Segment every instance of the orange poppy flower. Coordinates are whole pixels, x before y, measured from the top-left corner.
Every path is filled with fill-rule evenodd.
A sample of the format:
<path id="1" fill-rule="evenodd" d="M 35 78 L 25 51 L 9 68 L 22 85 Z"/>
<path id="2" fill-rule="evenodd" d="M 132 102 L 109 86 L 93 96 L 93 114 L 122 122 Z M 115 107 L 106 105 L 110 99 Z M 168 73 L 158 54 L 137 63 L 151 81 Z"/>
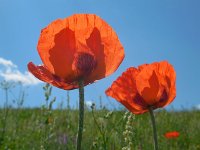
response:
<path id="1" fill-rule="evenodd" d="M 174 138 L 180 137 L 178 136 L 180 135 L 179 132 L 175 131 L 173 131 L 171 132 L 164 133 L 166 134 L 164 136 L 169 139 Z"/>
<path id="2" fill-rule="evenodd" d="M 149 111 L 149 107 L 152 107 L 154 109 L 165 106 L 172 102 L 176 95 L 176 89 L 175 85 L 176 75 L 175 71 L 172 65 L 170 65 L 167 61 L 163 61 L 161 62 L 157 62 L 150 64 L 146 64 L 142 65 L 137 68 L 132 67 L 127 69 L 116 81 L 114 81 L 110 88 L 106 89 L 106 94 L 114 98 L 121 103 L 128 109 L 135 114 L 141 114 L 145 112 Z"/>
<path id="3" fill-rule="evenodd" d="M 38 44 L 37 48 L 40 56 L 44 65 L 38 66 L 34 65 L 31 61 L 28 65 L 28 70 L 36 77 L 41 80 L 49 83 L 59 88 L 69 90 L 73 89 L 78 88 L 78 80 L 84 80 L 84 85 L 87 85 L 95 81 L 103 78 L 113 73 L 118 67 L 122 61 L 124 57 L 124 51 L 123 47 L 118 38 L 114 30 L 103 20 L 99 17 L 93 14 L 76 14 L 64 19 L 59 19 L 54 21 L 41 31 L 41 33 Z"/>

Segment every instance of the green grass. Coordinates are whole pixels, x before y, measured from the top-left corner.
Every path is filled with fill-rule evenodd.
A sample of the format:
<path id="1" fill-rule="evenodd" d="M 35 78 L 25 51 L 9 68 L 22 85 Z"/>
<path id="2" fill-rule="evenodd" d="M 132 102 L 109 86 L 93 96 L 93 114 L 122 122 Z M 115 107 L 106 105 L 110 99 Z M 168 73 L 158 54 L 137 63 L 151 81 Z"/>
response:
<path id="1" fill-rule="evenodd" d="M 76 137 L 78 125 L 78 110 L 48 110 L 44 109 L 8 109 L 8 115 L 6 121 L 5 135 L 2 139 L 2 127 L 5 120 L 4 115 L 5 111 L 0 108 L 0 119 L 1 117 L 0 128 L 1 144 L 0 149 L 23 150 L 38 150 L 42 149 L 57 150 L 71 150 L 75 149 Z M 168 112 L 164 110 L 155 113 L 158 133 L 159 148 L 162 150 L 196 150 L 200 149 L 200 111 L 194 111 Z M 124 134 L 126 123 L 127 125 L 127 120 L 124 116 L 126 111 L 113 111 L 110 115 L 108 110 L 95 110 L 92 115 L 92 111 L 86 110 L 85 115 L 83 137 L 83 150 L 99 150 L 103 149 L 112 150 L 120 150 L 127 145 Z M 136 117 L 131 122 L 131 132 L 133 133 L 131 137 L 133 150 L 149 150 L 153 149 L 152 129 L 149 114 L 145 113 L 146 114 L 134 116 Z M 164 137 L 164 133 L 175 130 L 181 133 L 177 139 L 167 139 Z"/>

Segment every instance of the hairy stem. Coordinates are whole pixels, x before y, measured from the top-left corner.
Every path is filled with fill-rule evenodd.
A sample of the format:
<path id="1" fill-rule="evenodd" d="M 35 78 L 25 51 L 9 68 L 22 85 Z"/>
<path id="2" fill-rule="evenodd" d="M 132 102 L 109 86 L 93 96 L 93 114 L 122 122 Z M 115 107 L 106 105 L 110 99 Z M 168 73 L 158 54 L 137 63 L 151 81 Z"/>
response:
<path id="1" fill-rule="evenodd" d="M 78 129 L 77 144 L 77 150 L 81 150 L 82 133 L 83 131 L 84 115 L 84 82 L 85 81 L 81 80 L 79 82 L 79 120 Z"/>
<path id="2" fill-rule="evenodd" d="M 3 123 L 2 127 L 3 125 L 2 129 L 3 129 L 1 134 L 0 141 L 0 148 L 4 141 L 5 131 L 6 133 L 6 128 L 8 113 L 8 108 L 9 110 L 8 105 L 8 89 L 6 86 L 5 91 L 5 100 L 6 98 L 4 109 L 4 116 L 3 121 L 2 125 Z"/>
<path id="3" fill-rule="evenodd" d="M 155 117 L 153 112 L 153 108 L 151 106 L 149 109 L 152 125 L 153 129 L 154 146 L 154 150 L 158 150 L 158 146 L 157 135 L 156 125 L 155 121 Z"/>

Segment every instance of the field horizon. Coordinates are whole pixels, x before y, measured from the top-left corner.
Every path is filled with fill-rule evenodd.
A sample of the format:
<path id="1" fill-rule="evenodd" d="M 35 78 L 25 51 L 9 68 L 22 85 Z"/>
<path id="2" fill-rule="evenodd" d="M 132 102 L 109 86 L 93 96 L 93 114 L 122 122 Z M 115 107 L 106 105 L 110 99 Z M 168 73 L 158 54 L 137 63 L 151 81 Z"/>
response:
<path id="1" fill-rule="evenodd" d="M 0 109 L 0 114 L 1 122 L 0 126 L 1 130 L 0 134 L 1 136 L 1 149 L 23 150 L 30 149 L 60 149 L 58 150 L 67 149 L 71 150 L 75 149 L 78 124 L 78 110 L 66 109 L 56 109 L 54 110 L 44 107 L 32 109 L 28 108 L 6 109 L 7 117 L 5 121 L 5 109 Z M 83 149 L 88 150 L 97 150 L 102 149 L 115 150 L 122 149 L 130 144 L 131 149 L 140 149 L 144 150 L 153 149 L 153 144 L 152 131 L 148 112 L 142 115 L 134 115 L 124 110 L 116 111 L 111 111 L 106 109 L 96 110 L 95 108 L 91 109 L 86 108 L 83 135 Z M 200 115 L 200 110 L 182 111 L 177 112 L 162 110 L 155 112 L 156 121 L 158 130 L 158 140 L 160 149 L 167 150 L 171 149 L 194 150 L 200 149 L 200 144 L 198 139 L 200 132 L 200 125 L 199 121 Z M 165 138 L 164 134 L 171 131 L 176 131 L 180 133 L 179 138 L 169 139 Z M 128 134 L 125 134 L 127 125 L 129 123 Z M 126 142 L 128 138 L 130 142 Z"/>

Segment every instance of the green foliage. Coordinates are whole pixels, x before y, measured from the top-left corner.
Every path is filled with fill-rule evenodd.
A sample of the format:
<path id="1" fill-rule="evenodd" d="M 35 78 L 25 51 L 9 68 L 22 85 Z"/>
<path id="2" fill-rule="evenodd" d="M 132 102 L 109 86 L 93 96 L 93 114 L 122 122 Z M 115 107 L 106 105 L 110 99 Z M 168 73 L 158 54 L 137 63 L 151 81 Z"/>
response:
<path id="1" fill-rule="evenodd" d="M 67 109 L 51 109 L 56 99 L 57 98 L 51 98 L 52 88 L 48 83 L 43 87 L 45 103 L 41 108 L 29 109 L 23 108 L 24 96 L 24 92 L 22 91 L 19 97 L 16 101 L 18 103 L 16 108 L 8 107 L 8 92 L 10 88 L 9 84 L 5 82 L 5 84 L 1 84 L 1 88 L 5 91 L 5 107 L 0 109 L 0 150 L 74 150 L 76 147 L 76 141 L 78 126 L 78 110 L 70 108 L 70 97 L 68 92 L 67 95 Z M 96 109 L 94 104 L 89 108 L 86 109 L 85 114 L 82 145 L 83 149 L 84 150 L 149 150 L 153 149 L 153 140 L 151 122 L 149 112 L 142 115 L 134 115 L 125 111 L 110 111 L 103 107 L 102 102 L 100 97 L 100 109 Z M 163 109 L 160 111 L 154 112 L 157 126 L 159 148 L 163 150 L 200 150 L 200 144 L 199 140 L 200 130 L 200 111 L 195 110 L 187 111 L 167 111 Z M 175 139 L 166 139 L 164 136 L 165 132 L 178 131 L 181 135 Z"/>
<path id="2" fill-rule="evenodd" d="M 37 150 L 41 149 L 60 150 L 68 149 L 71 150 L 75 149 L 78 123 L 78 110 L 51 110 L 51 115 L 47 117 L 53 116 L 53 121 L 49 118 L 48 122 L 43 119 L 46 117 L 42 109 L 9 109 L 7 120 L 7 125 L 3 143 L 2 149 L 22 150 L 33 149 Z M 199 137 L 200 133 L 200 111 L 176 112 L 168 112 L 164 110 L 163 111 L 155 113 L 157 125 L 159 146 L 163 150 L 175 149 L 192 150 L 200 149 Z M 123 111 L 113 111 L 110 115 L 108 110 L 94 110 L 92 115 L 92 111 L 85 111 L 85 121 L 83 135 L 83 146 L 85 150 L 95 149 L 96 150 L 105 149 L 105 144 L 107 150 L 120 150 L 127 144 L 124 138 L 123 134 L 127 125 L 127 119 L 123 119 L 125 112 Z M 132 149 L 139 149 L 146 150 L 153 149 L 152 138 L 152 130 L 148 112 L 147 114 L 135 116 L 134 120 L 131 121 L 132 128 L 130 128 L 134 134 L 132 134 Z M 166 132 L 175 130 L 180 131 L 180 136 L 176 139 L 167 139 L 163 136 Z M 48 137 L 48 141 L 44 142 L 45 145 L 41 144 L 41 140 L 44 136 Z M 94 114 L 97 123 L 95 123 L 93 116 Z M 1 116 L 3 112 L 1 108 L 0 112 Z M 18 119 L 16 125 L 16 115 Z M 48 132 L 48 136 L 43 134 Z M 47 124 L 49 128 L 45 129 Z M 1 121 L 0 126 L 2 128 L 2 123 Z M 99 130 L 100 127 L 101 133 Z M 129 127 L 130 123 L 128 123 Z"/>

